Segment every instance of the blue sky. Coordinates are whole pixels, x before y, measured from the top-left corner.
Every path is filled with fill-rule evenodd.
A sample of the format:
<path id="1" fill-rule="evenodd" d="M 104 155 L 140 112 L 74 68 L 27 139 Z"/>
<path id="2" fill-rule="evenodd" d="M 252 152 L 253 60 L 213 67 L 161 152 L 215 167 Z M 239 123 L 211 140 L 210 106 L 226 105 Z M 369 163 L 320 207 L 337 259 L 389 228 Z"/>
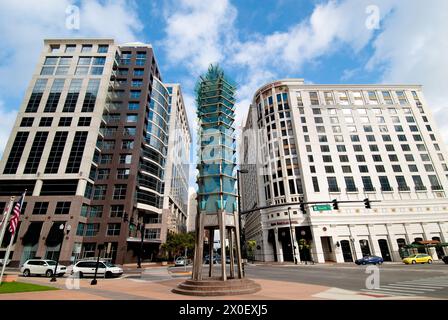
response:
<path id="1" fill-rule="evenodd" d="M 447 75 L 448 29 L 448 0 L 434 0 L 429 4 L 419 0 L 282 0 L 278 1 L 260 0 L 233 1 L 227 0 L 202 1 L 198 0 L 133 1 L 129 0 L 66 0 L 14 1 L 0 0 L 0 154 L 2 153 L 13 122 L 32 74 L 45 38 L 66 37 L 114 37 L 118 43 L 139 41 L 153 44 L 164 82 L 179 82 L 183 88 L 191 125 L 195 129 L 194 85 L 199 74 L 205 71 L 209 64 L 219 62 L 238 85 L 237 121 L 242 122 L 253 94 L 258 87 L 272 80 L 289 77 L 302 78 L 311 83 L 408 83 L 424 85 L 424 92 L 444 138 L 448 143 L 448 116 L 446 112 L 448 79 Z M 66 9 L 75 4 L 80 10 L 80 30 L 70 30 L 65 27 Z"/>

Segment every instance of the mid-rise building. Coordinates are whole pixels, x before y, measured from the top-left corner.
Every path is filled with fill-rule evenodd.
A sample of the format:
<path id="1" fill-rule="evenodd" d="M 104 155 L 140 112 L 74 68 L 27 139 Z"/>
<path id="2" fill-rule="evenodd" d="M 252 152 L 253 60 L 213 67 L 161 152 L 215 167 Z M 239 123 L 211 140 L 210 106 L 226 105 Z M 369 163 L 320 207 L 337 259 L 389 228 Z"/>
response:
<path id="1" fill-rule="evenodd" d="M 256 259 L 267 261 L 293 261 L 291 238 L 296 248 L 295 257 L 299 260 L 348 262 L 367 254 L 382 256 L 385 261 L 399 261 L 406 245 L 427 241 L 435 244 L 448 242 L 447 151 L 424 97 L 421 85 L 335 85 L 305 84 L 303 79 L 288 79 L 269 83 L 256 91 L 244 125 L 240 146 L 241 167 L 249 172 L 241 175 L 242 211 L 260 208 L 244 216 L 246 239 L 257 241 Z M 427 249 L 435 261 L 446 253 L 446 247 L 437 246 Z M 306 206 L 303 214 L 298 204 L 300 202 L 328 202 L 330 206 Z M 359 201 L 338 204 L 339 208 L 333 209 L 332 199 L 339 201 Z M 371 209 L 367 209 L 362 201 L 367 198 L 371 201 Z M 291 216 L 292 233 L 291 237 L 289 215 Z"/>
<path id="2" fill-rule="evenodd" d="M 179 85 L 164 85 L 151 45 L 140 43 L 117 44 L 111 39 L 45 39 L 43 50 L 20 109 L 0 164 L 0 204 L 2 208 L 12 195 L 19 196 L 26 188 L 27 192 L 20 222 L 18 236 L 13 249 L 12 264 L 18 264 L 31 257 L 55 258 L 59 251 L 62 239 L 59 228 L 60 224 L 71 225 L 71 230 L 63 242 L 60 260 L 65 264 L 78 259 L 98 256 L 98 244 L 105 244 L 104 257 L 118 263 L 135 261 L 141 253 L 145 259 L 155 258 L 161 243 L 165 241 L 168 230 L 177 232 L 185 229 L 187 198 L 188 167 L 181 165 L 189 151 L 191 138 Z M 176 228 L 169 228 L 173 214 L 176 218 Z M 183 136 L 179 144 L 178 136 Z"/>

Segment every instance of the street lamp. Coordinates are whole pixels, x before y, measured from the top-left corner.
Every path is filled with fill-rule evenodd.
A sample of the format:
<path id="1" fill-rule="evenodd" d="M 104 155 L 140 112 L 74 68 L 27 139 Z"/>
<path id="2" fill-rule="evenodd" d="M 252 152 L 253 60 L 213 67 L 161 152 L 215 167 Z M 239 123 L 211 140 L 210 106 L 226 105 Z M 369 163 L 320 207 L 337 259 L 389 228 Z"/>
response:
<path id="1" fill-rule="evenodd" d="M 51 279 L 50 282 L 56 282 L 57 280 L 56 278 L 57 274 L 57 270 L 61 253 L 63 242 L 65 235 L 68 235 L 71 229 L 71 226 L 69 225 L 65 226 L 62 222 L 59 227 L 59 229 L 62 233 L 62 237 L 58 254 L 54 271 Z"/>
<path id="2" fill-rule="evenodd" d="M 101 254 L 101 251 L 104 249 L 105 245 L 103 244 L 98 244 L 98 250 L 99 250 L 97 259 L 95 271 L 94 275 L 94 279 L 91 281 L 91 285 L 96 285 L 97 283 L 97 279 L 96 281 L 98 268 L 99 266 L 99 262 Z"/>
<path id="3" fill-rule="evenodd" d="M 241 199 L 240 190 L 240 174 L 246 174 L 250 172 L 246 169 L 240 169 L 242 170 L 237 170 L 237 186 L 238 206 L 238 218 L 239 224 L 240 244 L 240 248 L 244 260 L 245 258 L 246 260 L 245 245 L 244 239 L 242 231 L 241 214 L 241 206 L 240 197 Z M 242 265 L 243 270 L 243 276 L 245 276 L 244 266 L 244 262 Z"/>
<path id="4" fill-rule="evenodd" d="M 288 207 L 288 209 L 289 225 L 290 235 L 291 245 L 294 262 L 295 264 L 299 263 L 297 262 L 296 253 L 296 247 L 293 240 L 292 228 L 291 217 L 290 213 L 291 207 Z"/>

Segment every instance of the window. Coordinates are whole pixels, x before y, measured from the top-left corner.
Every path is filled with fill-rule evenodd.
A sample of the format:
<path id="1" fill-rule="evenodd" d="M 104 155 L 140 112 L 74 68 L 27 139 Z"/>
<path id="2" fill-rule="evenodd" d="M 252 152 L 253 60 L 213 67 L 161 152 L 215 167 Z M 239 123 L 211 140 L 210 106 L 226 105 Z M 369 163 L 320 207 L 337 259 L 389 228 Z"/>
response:
<path id="1" fill-rule="evenodd" d="M 134 114 L 128 114 L 126 120 L 126 122 L 137 122 L 138 120 L 138 115 Z"/>
<path id="2" fill-rule="evenodd" d="M 91 52 L 92 50 L 92 45 L 82 45 L 81 53 L 82 51 L 82 53 Z"/>
<path id="3" fill-rule="evenodd" d="M 29 117 L 25 117 L 21 119 L 20 127 L 31 127 L 33 125 L 34 119 L 34 118 Z"/>
<path id="4" fill-rule="evenodd" d="M 134 76 L 143 76 L 144 74 L 144 69 L 134 69 Z"/>
<path id="5" fill-rule="evenodd" d="M 49 174 L 53 174 L 58 172 L 59 167 L 62 156 L 67 140 L 68 132 L 62 131 L 58 131 L 55 135 L 46 166 L 45 173 Z"/>
<path id="6" fill-rule="evenodd" d="M 340 192 L 340 190 L 338 186 L 336 177 L 327 177 L 328 186 L 329 188 L 329 192 Z"/>
<path id="7" fill-rule="evenodd" d="M 128 107 L 129 110 L 138 110 L 139 108 L 139 103 L 137 102 L 129 102 Z"/>
<path id="8" fill-rule="evenodd" d="M 62 112 L 74 112 L 78 99 L 82 84 L 82 79 L 72 79 L 63 108 Z"/>
<path id="9" fill-rule="evenodd" d="M 374 162 L 381 162 L 382 160 L 381 155 L 377 154 L 373 155 L 372 154 L 372 158 Z"/>
<path id="10" fill-rule="evenodd" d="M 359 162 L 365 162 L 366 160 L 365 161 L 365 156 L 363 155 L 356 155 L 356 160 Z"/>
<path id="11" fill-rule="evenodd" d="M 404 105 L 408 104 L 405 93 L 404 91 L 396 91 L 396 92 L 400 105 Z"/>
<path id="12" fill-rule="evenodd" d="M 370 172 L 368 170 L 368 166 L 366 165 L 360 165 L 358 166 L 360 173 L 366 173 Z"/>
<path id="13" fill-rule="evenodd" d="M 78 122 L 78 126 L 82 126 L 86 127 L 90 126 L 91 122 L 91 117 L 80 117 Z"/>
<path id="14" fill-rule="evenodd" d="M 93 200 L 104 200 L 106 195 L 107 189 L 107 185 L 96 185 L 94 188 Z"/>
<path id="15" fill-rule="evenodd" d="M 354 179 L 353 177 L 344 177 L 345 182 L 346 186 L 346 191 L 349 192 L 356 192 L 358 191 L 355 184 Z"/>
<path id="16" fill-rule="evenodd" d="M 160 233 L 161 229 L 159 228 L 148 228 L 150 229 L 145 229 L 144 236 L 145 239 L 160 239 Z"/>
<path id="17" fill-rule="evenodd" d="M 121 200 L 126 198 L 126 188 L 127 186 L 123 184 L 119 184 L 121 185 L 115 185 L 114 190 L 113 199 L 117 200 Z"/>
<path id="18" fill-rule="evenodd" d="M 36 202 L 34 206 L 32 214 L 35 215 L 44 215 L 47 213 L 48 207 L 49 202 Z"/>
<path id="19" fill-rule="evenodd" d="M 59 120 L 58 126 L 61 127 L 67 127 L 71 126 L 71 124 L 72 118 L 70 117 L 61 117 Z"/>
<path id="20" fill-rule="evenodd" d="M 90 79 L 87 88 L 81 112 L 93 112 L 99 88 L 100 80 L 98 79 Z"/>
<path id="21" fill-rule="evenodd" d="M 89 217 L 92 218 L 97 218 L 102 217 L 103 207 L 102 205 L 93 205 L 95 206 L 91 206 L 89 212 Z"/>
<path id="22" fill-rule="evenodd" d="M 378 152 L 379 150 L 378 145 L 369 145 L 369 148 L 371 152 Z"/>
<path id="23" fill-rule="evenodd" d="M 50 127 L 52 123 L 53 119 L 54 118 L 48 117 L 42 117 L 39 123 L 39 126 L 42 127 Z"/>
<path id="24" fill-rule="evenodd" d="M 60 45 L 59 45 L 53 44 L 55 45 L 50 45 L 50 52 L 53 53 L 58 53 L 60 49 Z"/>
<path id="25" fill-rule="evenodd" d="M 334 101 L 333 93 L 330 91 L 326 91 L 325 93 L 324 91 L 325 104 L 328 105 L 333 105 L 335 104 Z"/>
<path id="26" fill-rule="evenodd" d="M 363 145 L 353 145 L 353 148 L 355 152 L 361 152 L 363 151 L 362 146 Z"/>
<path id="27" fill-rule="evenodd" d="M 337 148 L 338 152 L 346 152 L 346 146 L 344 145 L 337 145 Z"/>
<path id="28" fill-rule="evenodd" d="M 109 46 L 107 45 L 98 45 L 98 49 L 97 52 L 100 53 L 107 53 L 108 51 Z"/>
<path id="29" fill-rule="evenodd" d="M 29 155 L 27 162 L 25 166 L 24 173 L 27 174 L 36 173 L 39 165 L 44 148 L 47 140 L 48 134 L 48 132 L 36 132 L 36 133 Z"/>
<path id="30" fill-rule="evenodd" d="M 133 79 L 131 83 L 131 86 L 134 87 L 141 87 L 143 83 L 143 81 L 139 79 Z"/>
<path id="31" fill-rule="evenodd" d="M 127 179 L 129 178 L 130 170 L 131 169 L 118 169 L 117 172 L 117 179 Z"/>
<path id="32" fill-rule="evenodd" d="M 61 202 L 57 202 L 54 214 L 69 214 L 70 210 L 71 202 L 67 201 L 63 201 Z"/>
<path id="33" fill-rule="evenodd" d="M 342 105 L 348 105 L 349 103 L 347 92 L 343 91 L 341 91 L 337 92 L 337 94 L 339 99 L 339 103 Z"/>
<path id="34" fill-rule="evenodd" d="M 40 103 L 47 84 L 48 79 L 37 79 L 30 98 L 27 105 L 25 112 L 28 113 L 37 112 Z"/>
<path id="35" fill-rule="evenodd" d="M 410 189 L 407 185 L 407 183 L 404 176 L 396 176 L 397 186 L 398 184 L 398 190 L 401 191 L 409 191 Z"/>
<path id="36" fill-rule="evenodd" d="M 362 176 L 362 180 L 364 188 L 364 191 L 375 191 L 375 187 L 374 189 L 371 179 L 371 177 L 369 176 Z"/>
<path id="37" fill-rule="evenodd" d="M 440 184 L 438 179 L 436 175 L 428 175 L 429 180 L 431 185 L 431 189 L 434 190 L 443 190 L 443 188 Z"/>
<path id="38" fill-rule="evenodd" d="M 369 104 L 374 105 L 378 105 L 379 103 L 378 104 L 378 99 L 377 95 L 375 91 L 368 91 Z"/>
<path id="39" fill-rule="evenodd" d="M 78 236 L 82 236 L 84 235 L 85 227 L 85 223 L 83 223 L 79 222 L 77 227 L 76 234 Z"/>
<path id="40" fill-rule="evenodd" d="M 139 66 L 144 66 L 146 62 L 146 52 L 137 52 L 136 61 L 136 65 Z"/>
<path id="41" fill-rule="evenodd" d="M 109 223 L 107 229 L 107 236 L 118 236 L 120 235 L 120 231 L 121 223 Z"/>
<path id="42" fill-rule="evenodd" d="M 86 144 L 88 133 L 89 132 L 83 131 L 81 132 L 76 132 L 73 142 L 68 162 L 67 164 L 66 173 L 78 173 L 83 155 L 84 149 Z"/>
<path id="43" fill-rule="evenodd" d="M 134 145 L 134 141 L 132 140 L 123 140 L 122 143 L 122 149 L 133 149 Z"/>
<path id="44" fill-rule="evenodd" d="M 314 190 L 314 192 L 320 192 L 318 181 L 317 177 L 312 177 L 313 186 Z"/>
<path id="45" fill-rule="evenodd" d="M 426 188 L 423 184 L 421 177 L 417 175 L 413 175 L 412 177 L 415 187 L 415 188 L 417 191 L 420 190 L 426 190 Z"/>
<path id="46" fill-rule="evenodd" d="M 65 48 L 65 53 L 74 52 L 76 49 L 76 45 L 74 44 L 67 44 Z"/>
<path id="47" fill-rule="evenodd" d="M 111 218 L 122 217 L 124 212 L 124 206 L 122 205 L 111 205 L 110 210 L 110 216 Z"/>
<path id="48" fill-rule="evenodd" d="M 125 127 L 123 132 L 124 136 L 135 136 L 136 132 L 136 127 Z"/>
<path id="49" fill-rule="evenodd" d="M 382 91 L 383 98 L 386 104 L 389 105 L 393 104 L 393 101 L 391 95 L 389 91 Z"/>
<path id="50" fill-rule="evenodd" d="M 99 231 L 100 224 L 98 223 L 88 223 L 87 225 L 86 223 L 86 227 L 85 236 L 88 237 L 92 237 L 97 236 L 97 235 Z"/>
<path id="51" fill-rule="evenodd" d="M 357 105 L 363 105 L 364 103 L 362 95 L 363 94 L 359 91 L 356 91 L 352 92 L 354 100 L 354 104 Z"/>
<path id="52" fill-rule="evenodd" d="M 109 179 L 110 171 L 110 169 L 98 169 L 97 179 L 100 180 L 104 180 Z"/>
<path id="53" fill-rule="evenodd" d="M 343 168 L 342 169 L 343 173 L 352 173 L 351 167 L 346 165 L 345 165 L 341 167 Z"/>
<path id="54" fill-rule="evenodd" d="M 392 189 L 389 183 L 387 176 L 379 176 L 379 179 L 381 187 L 381 191 L 392 191 Z"/>
<path id="55" fill-rule="evenodd" d="M 316 92 L 309 92 L 310 99 L 311 105 L 319 105 L 318 93 Z"/>
<path id="56" fill-rule="evenodd" d="M 349 162 L 349 159 L 347 155 L 341 155 L 339 156 L 340 162 Z"/>

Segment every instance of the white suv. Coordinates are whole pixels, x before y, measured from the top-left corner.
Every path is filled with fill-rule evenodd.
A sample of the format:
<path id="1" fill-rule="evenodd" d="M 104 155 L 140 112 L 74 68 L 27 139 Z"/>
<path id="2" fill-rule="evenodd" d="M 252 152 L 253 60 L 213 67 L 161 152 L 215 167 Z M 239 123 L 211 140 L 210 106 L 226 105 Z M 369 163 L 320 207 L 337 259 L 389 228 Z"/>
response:
<path id="1" fill-rule="evenodd" d="M 23 276 L 27 277 L 33 275 L 44 275 L 47 277 L 52 277 L 55 270 L 56 261 L 52 260 L 30 259 L 25 262 L 22 266 L 20 270 Z M 57 276 L 63 276 L 66 272 L 66 267 L 62 265 L 58 265 L 56 272 Z"/>
<path id="2" fill-rule="evenodd" d="M 85 276 L 94 276 L 97 262 L 93 260 L 87 260 L 82 261 L 78 261 L 72 268 L 71 273 L 77 275 L 81 278 Z M 97 272 L 97 276 L 100 276 L 108 278 L 121 276 L 123 273 L 123 269 L 109 262 L 103 261 L 100 260 Z"/>

